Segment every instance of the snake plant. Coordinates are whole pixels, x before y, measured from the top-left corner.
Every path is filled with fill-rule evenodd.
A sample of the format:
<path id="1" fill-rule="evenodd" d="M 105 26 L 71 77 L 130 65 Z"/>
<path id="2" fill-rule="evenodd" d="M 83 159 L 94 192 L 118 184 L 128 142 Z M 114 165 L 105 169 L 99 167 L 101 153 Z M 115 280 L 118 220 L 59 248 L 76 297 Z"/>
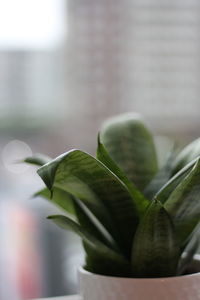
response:
<path id="1" fill-rule="evenodd" d="M 165 277 L 185 274 L 199 245 L 198 228 L 200 216 L 200 139 L 196 140 L 178 153 L 172 151 L 162 168 L 158 167 L 157 154 L 152 134 L 138 114 L 129 113 L 114 117 L 104 123 L 98 135 L 98 144 L 96 158 L 80 150 L 71 150 L 52 160 L 47 157 L 29 157 L 25 161 L 39 165 L 38 173 L 47 187 L 36 193 L 63 208 L 63 214 L 47 217 L 62 227 L 73 231 L 81 237 L 85 251 L 85 269 L 98 274 L 126 277 Z"/>

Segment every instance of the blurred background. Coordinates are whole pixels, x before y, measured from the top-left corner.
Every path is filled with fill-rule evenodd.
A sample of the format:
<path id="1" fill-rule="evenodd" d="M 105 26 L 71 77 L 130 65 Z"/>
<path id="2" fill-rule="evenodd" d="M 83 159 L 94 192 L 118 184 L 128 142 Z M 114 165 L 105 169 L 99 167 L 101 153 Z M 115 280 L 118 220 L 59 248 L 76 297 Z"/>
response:
<path id="1" fill-rule="evenodd" d="M 92 154 L 95 153 L 97 132 L 103 120 L 115 114 L 130 111 L 136 111 L 144 115 L 147 122 L 155 133 L 160 136 L 167 136 L 183 144 L 199 136 L 200 120 L 200 2 L 196 0 L 75 0 L 0 0 L 0 225 L 0 300 L 16 300 L 72 294 L 76 292 L 76 269 L 83 259 L 80 241 L 71 234 L 58 229 L 44 218 L 56 210 L 43 200 L 30 198 L 42 185 L 34 167 L 15 163 L 25 157 L 39 152 L 54 157 L 72 148 L 80 148 Z"/>

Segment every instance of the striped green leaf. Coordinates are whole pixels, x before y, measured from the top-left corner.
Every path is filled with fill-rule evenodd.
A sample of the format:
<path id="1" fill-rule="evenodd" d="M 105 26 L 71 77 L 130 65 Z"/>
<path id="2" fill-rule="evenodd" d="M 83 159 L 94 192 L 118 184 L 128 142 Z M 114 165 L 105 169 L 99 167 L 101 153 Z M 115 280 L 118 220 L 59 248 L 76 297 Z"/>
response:
<path id="1" fill-rule="evenodd" d="M 153 198 L 160 189 L 167 183 L 171 176 L 172 172 L 172 163 L 173 165 L 174 155 L 175 155 L 173 151 L 172 150 L 169 154 L 168 158 L 165 163 L 163 167 L 159 170 L 152 180 L 145 189 L 144 191 L 144 195 L 149 199 L 153 199 Z"/>
<path id="2" fill-rule="evenodd" d="M 189 174 L 185 177 L 171 194 L 165 203 L 165 208 L 171 216 L 175 225 L 177 235 L 181 243 L 184 243 L 187 238 L 191 233 L 200 220 L 200 159 L 198 159 Z"/>
<path id="3" fill-rule="evenodd" d="M 37 166 L 41 166 L 47 163 L 51 160 L 51 158 L 45 155 L 41 154 L 36 154 L 36 155 L 29 157 L 26 158 L 22 161 L 29 164 L 32 164 Z"/>
<path id="4" fill-rule="evenodd" d="M 75 217 L 75 211 L 74 206 L 73 199 L 71 195 L 65 191 L 57 188 L 54 188 L 53 194 L 49 189 L 45 188 L 34 194 L 34 197 L 41 197 L 47 200 L 51 203 L 56 205 L 68 213 L 74 215 Z"/>
<path id="5" fill-rule="evenodd" d="M 48 216 L 49 220 L 50 219 L 62 228 L 70 230 L 74 232 L 82 238 L 84 242 L 87 247 L 87 250 L 89 254 L 90 259 L 96 264 L 91 264 L 91 260 L 87 263 L 86 267 L 89 271 L 101 274 L 116 276 L 130 276 L 130 265 L 128 261 L 121 255 L 108 247 L 89 232 L 73 220 L 68 217 L 60 215 Z"/>
<path id="6" fill-rule="evenodd" d="M 196 227 L 192 233 L 188 238 L 186 241 L 185 245 L 182 248 L 182 253 L 181 257 L 179 261 L 177 275 L 181 275 L 185 273 L 192 262 L 195 254 L 198 253 L 198 249 L 200 244 L 200 224 L 196 226 Z"/>
<path id="7" fill-rule="evenodd" d="M 81 201 L 75 198 L 74 199 L 74 205 L 76 213 L 77 218 L 80 225 L 85 230 L 95 238 L 97 239 L 105 245 L 115 251 L 119 252 L 119 250 L 116 245 L 112 238 L 109 234 L 101 225 L 98 221 L 84 205 Z M 86 264 L 85 268 L 95 273 L 99 273 L 100 267 L 102 271 L 107 269 L 106 262 L 105 258 L 102 265 L 101 259 L 94 249 L 90 249 L 92 248 L 83 240 L 83 246 L 85 250 L 86 258 L 85 257 Z M 101 265 L 98 264 L 101 262 Z"/>
<path id="8" fill-rule="evenodd" d="M 95 217 L 79 199 L 75 198 L 74 199 L 74 208 L 76 213 L 77 219 L 79 223 L 85 230 L 107 246 L 117 251 L 119 251 L 116 244 L 112 238 L 102 225 L 101 225 Z"/>
<path id="9" fill-rule="evenodd" d="M 191 162 L 183 168 L 177 173 L 159 190 L 155 196 L 160 202 L 165 203 L 165 202 L 169 197 L 170 195 L 175 189 L 190 172 L 194 166 L 196 162 L 196 160 L 195 160 Z"/>
<path id="10" fill-rule="evenodd" d="M 141 191 L 145 188 L 157 172 L 157 160 L 155 148 L 153 139 L 151 134 L 139 116 L 135 114 L 124 114 L 119 116 L 118 116 L 111 119 L 105 123 L 100 133 L 101 140 L 108 152 L 112 158 L 119 166 L 125 173 L 129 180 L 135 184 Z"/>
<path id="11" fill-rule="evenodd" d="M 132 256 L 132 265 L 133 273 L 135 277 L 163 277 L 172 276 L 176 274 L 176 270 L 179 257 L 179 248 L 176 241 L 175 233 L 173 225 L 170 217 L 159 201 L 154 200 L 150 205 L 140 224 L 136 233 L 133 245 Z"/>
<path id="12" fill-rule="evenodd" d="M 69 214 L 78 220 L 78 222 L 92 234 L 101 241 L 108 245 L 112 248 L 117 248 L 112 238 L 106 231 L 98 222 L 88 209 L 87 209 L 81 201 L 75 198 L 67 192 L 57 188 L 54 188 L 53 196 L 52 194 L 51 196 L 51 192 L 46 188 L 34 194 L 35 197 L 39 196 L 44 198 L 46 199 L 51 203 L 56 205 L 60 208 L 64 210 L 67 214 Z"/>
<path id="13" fill-rule="evenodd" d="M 123 252 L 126 256 L 130 256 L 130 250 L 133 238 L 138 222 L 138 215 L 131 196 L 128 190 L 121 180 L 116 176 L 103 164 L 88 154 L 78 150 L 73 150 L 62 155 L 52 161 L 39 169 L 38 172 L 45 183 L 50 190 L 54 189 L 55 187 L 66 191 L 82 201 L 86 206 L 96 217 L 113 237 Z"/>
<path id="14" fill-rule="evenodd" d="M 173 168 L 173 174 L 177 173 L 180 170 L 189 163 L 194 160 L 200 156 L 200 137 L 189 144 L 179 153 L 174 161 Z"/>
<path id="15" fill-rule="evenodd" d="M 108 152 L 103 144 L 100 139 L 100 135 L 99 134 L 98 139 L 97 158 L 113 172 L 127 187 L 129 191 L 132 196 L 135 206 L 136 206 L 140 216 L 142 216 L 147 207 L 149 203 L 149 202 L 144 196 L 137 188 L 127 177 L 123 171 L 119 167 L 110 156 Z"/>

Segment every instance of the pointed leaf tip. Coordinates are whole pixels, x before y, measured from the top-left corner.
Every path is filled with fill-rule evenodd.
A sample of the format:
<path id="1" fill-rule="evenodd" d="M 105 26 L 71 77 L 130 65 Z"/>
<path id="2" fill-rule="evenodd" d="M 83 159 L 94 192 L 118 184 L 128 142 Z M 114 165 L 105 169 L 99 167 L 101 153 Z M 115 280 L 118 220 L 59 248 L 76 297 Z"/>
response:
<path id="1" fill-rule="evenodd" d="M 130 114 L 125 114 L 114 117 L 109 120 L 105 122 L 100 132 L 101 136 L 101 140 L 108 152 L 111 157 L 124 172 L 130 181 L 138 187 L 142 191 L 147 185 L 151 180 L 157 171 L 157 157 L 154 143 L 153 138 L 150 132 L 143 122 L 139 115 L 128 113 Z"/>
<path id="2" fill-rule="evenodd" d="M 73 150 L 62 155 L 52 161 L 39 169 L 38 172 L 46 184 L 50 189 L 58 188 L 71 194 L 82 201 L 85 205 L 95 216 L 109 232 L 125 255 L 130 255 L 130 249 L 135 230 L 139 219 L 137 211 L 131 196 L 127 188 L 120 179 L 116 176 L 102 163 L 90 155 L 79 150 Z"/>
<path id="3" fill-rule="evenodd" d="M 163 277 L 172 276 L 176 274 L 176 270 L 179 257 L 179 248 L 177 244 L 174 228 L 170 217 L 162 205 L 158 200 L 154 199 L 152 203 L 149 206 L 146 213 L 141 221 L 137 230 L 133 244 L 132 257 L 132 266 L 133 272 L 135 277 Z"/>
<path id="4" fill-rule="evenodd" d="M 30 157 L 25 158 L 22 162 L 28 163 L 34 165 L 38 166 L 42 166 L 49 162 L 51 159 L 50 157 L 45 155 L 40 154 L 36 154 Z"/>

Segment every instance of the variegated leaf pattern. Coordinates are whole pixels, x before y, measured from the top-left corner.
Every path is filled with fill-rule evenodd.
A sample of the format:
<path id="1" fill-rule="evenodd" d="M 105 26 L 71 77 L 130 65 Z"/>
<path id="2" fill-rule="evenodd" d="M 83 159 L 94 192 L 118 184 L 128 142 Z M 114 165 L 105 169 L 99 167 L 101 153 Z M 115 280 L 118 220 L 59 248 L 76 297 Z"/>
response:
<path id="1" fill-rule="evenodd" d="M 147 198 L 152 199 L 153 199 L 156 194 L 166 183 L 170 178 L 172 174 L 172 167 L 174 159 L 175 154 L 173 149 L 169 154 L 167 159 L 164 165 L 156 174 L 152 180 L 145 189 L 144 192 L 144 194 Z"/>
<path id="2" fill-rule="evenodd" d="M 173 166 L 173 174 L 175 174 L 179 171 L 185 166 L 189 163 L 194 160 L 200 156 L 200 137 L 189 144 L 184 148 L 181 151 L 177 156 L 174 161 Z"/>
<path id="3" fill-rule="evenodd" d="M 135 114 L 124 114 L 119 116 L 114 117 L 105 123 L 100 132 L 101 140 L 111 157 L 119 166 L 123 170 L 130 181 L 132 182 L 142 191 L 152 179 L 156 173 L 158 168 L 157 163 L 157 159 L 155 147 L 152 135 L 145 125 L 139 116 Z"/>
<path id="4" fill-rule="evenodd" d="M 165 203 L 165 202 L 169 197 L 170 195 L 175 189 L 190 172 L 194 166 L 197 160 L 194 160 L 188 164 L 183 168 L 176 174 L 172 177 L 170 179 L 160 190 L 156 193 L 155 198 L 159 200 L 160 202 Z"/>
<path id="5" fill-rule="evenodd" d="M 144 197 L 143 193 L 139 191 L 135 185 L 129 180 L 125 174 L 110 156 L 104 145 L 102 143 L 100 139 L 100 134 L 98 138 L 97 158 L 105 165 L 126 185 L 131 195 L 132 195 L 133 201 L 135 205 L 140 216 L 142 216 L 147 207 L 149 203 L 148 199 Z"/>
<path id="6" fill-rule="evenodd" d="M 120 254 L 116 252 L 108 247 L 76 222 L 68 217 L 61 215 L 48 216 L 49 220 L 50 219 L 62 228 L 66 229 L 71 230 L 81 237 L 86 245 L 89 256 L 95 264 L 91 265 L 90 263 L 91 261 L 88 262 L 88 267 L 86 264 L 86 268 L 89 267 L 90 272 L 96 272 L 99 274 L 105 274 L 105 270 L 108 275 L 117 276 L 124 276 L 126 277 L 131 276 L 131 270 L 129 262 Z M 95 268 L 93 271 L 93 267 Z"/>
<path id="7" fill-rule="evenodd" d="M 155 199 L 150 205 L 137 230 L 133 244 L 132 257 L 132 265 L 133 273 L 135 277 L 163 277 L 172 276 L 176 274 L 178 259 L 179 259 L 180 251 L 175 234 L 175 232 L 172 221 L 170 217 L 160 202 Z"/>
<path id="8" fill-rule="evenodd" d="M 90 155 L 79 150 L 73 150 L 62 155 L 39 169 L 38 172 L 41 177 L 49 189 L 58 188 L 68 192 L 81 200 L 86 205 L 113 237 L 123 252 L 127 257 L 130 255 L 130 250 L 133 238 L 138 222 L 138 215 L 130 194 L 127 188 L 118 177 L 113 174 L 107 167 Z"/>
<path id="9" fill-rule="evenodd" d="M 200 220 L 200 160 L 199 158 L 190 172 L 179 184 L 164 204 L 165 208 L 173 219 L 175 225 L 177 236 L 181 244 L 185 242 L 186 239 L 191 233 Z"/>
<path id="10" fill-rule="evenodd" d="M 56 188 L 55 187 L 53 193 L 47 188 L 45 188 L 41 190 L 34 194 L 34 197 L 41 197 L 47 200 L 51 203 L 56 205 L 65 211 L 70 214 L 75 215 L 75 212 L 73 200 L 72 196 L 67 192 L 63 190 Z"/>
<path id="11" fill-rule="evenodd" d="M 42 154 L 36 154 L 33 156 L 31 156 L 24 159 L 23 162 L 34 165 L 39 166 L 41 166 L 49 162 L 51 159 L 50 157 Z"/>

